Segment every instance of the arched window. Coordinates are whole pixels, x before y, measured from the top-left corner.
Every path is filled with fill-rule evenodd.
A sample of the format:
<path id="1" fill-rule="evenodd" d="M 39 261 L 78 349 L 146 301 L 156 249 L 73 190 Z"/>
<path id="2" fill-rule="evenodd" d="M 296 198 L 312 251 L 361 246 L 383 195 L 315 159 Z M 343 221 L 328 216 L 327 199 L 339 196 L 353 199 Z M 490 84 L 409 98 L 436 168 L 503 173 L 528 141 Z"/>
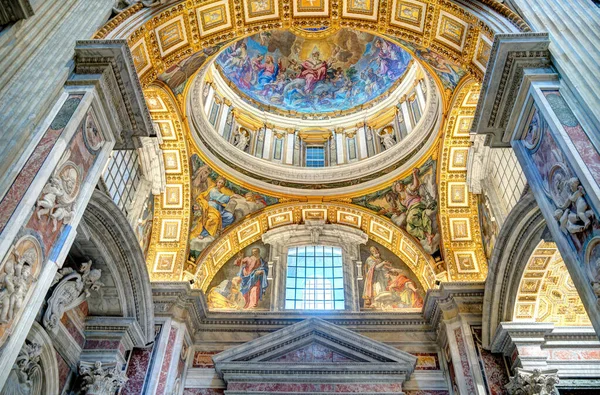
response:
<path id="1" fill-rule="evenodd" d="M 287 258 L 287 269 L 285 299 L 285 309 L 312 310 L 343 310 L 345 306 L 342 249 L 338 247 L 324 246 L 302 246 L 289 248 Z"/>

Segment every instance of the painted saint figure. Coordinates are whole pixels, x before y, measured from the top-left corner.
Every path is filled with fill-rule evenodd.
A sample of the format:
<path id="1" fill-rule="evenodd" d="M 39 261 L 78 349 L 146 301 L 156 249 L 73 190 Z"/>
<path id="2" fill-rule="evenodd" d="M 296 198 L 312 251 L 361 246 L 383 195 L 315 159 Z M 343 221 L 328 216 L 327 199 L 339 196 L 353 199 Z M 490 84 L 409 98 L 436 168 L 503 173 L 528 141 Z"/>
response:
<path id="1" fill-rule="evenodd" d="M 388 281 L 388 289 L 392 296 L 386 305 L 396 308 L 419 308 L 423 307 L 423 299 L 418 293 L 415 285 L 412 280 L 406 276 L 399 269 L 392 269 L 387 273 Z M 384 303 L 383 299 L 380 303 Z"/>
<path id="2" fill-rule="evenodd" d="M 308 59 L 302 62 L 301 67 L 301 71 L 297 78 L 303 79 L 305 80 L 304 93 L 311 93 L 317 82 L 324 80 L 326 78 L 328 69 L 330 65 L 329 62 L 320 60 L 320 52 L 315 48 L 311 55 L 311 59 Z"/>
<path id="3" fill-rule="evenodd" d="M 216 185 L 212 188 L 210 190 L 208 194 L 208 204 L 212 207 L 219 211 L 221 218 L 221 230 L 233 223 L 235 219 L 233 214 L 225 209 L 225 207 L 232 197 L 241 197 L 235 194 L 231 196 L 225 194 L 220 190 L 225 186 L 226 180 L 222 177 L 218 177 L 216 180 Z"/>
<path id="4" fill-rule="evenodd" d="M 370 307 L 378 295 L 382 292 L 386 291 L 388 283 L 388 280 L 386 274 L 388 270 L 392 267 L 390 262 L 383 259 L 378 248 L 372 245 L 369 250 L 371 254 L 367 259 L 365 263 L 366 274 L 365 278 L 363 294 L 363 298 L 365 302 L 365 307 Z"/>
<path id="5" fill-rule="evenodd" d="M 268 273 L 268 266 L 266 261 L 261 257 L 259 248 L 252 248 L 250 257 L 244 257 L 242 252 L 239 253 L 237 258 L 234 263 L 237 266 L 241 266 L 238 275 L 241 280 L 240 290 L 245 300 L 244 309 L 255 308 L 262 299 L 264 293 L 268 285 L 267 275 Z"/>

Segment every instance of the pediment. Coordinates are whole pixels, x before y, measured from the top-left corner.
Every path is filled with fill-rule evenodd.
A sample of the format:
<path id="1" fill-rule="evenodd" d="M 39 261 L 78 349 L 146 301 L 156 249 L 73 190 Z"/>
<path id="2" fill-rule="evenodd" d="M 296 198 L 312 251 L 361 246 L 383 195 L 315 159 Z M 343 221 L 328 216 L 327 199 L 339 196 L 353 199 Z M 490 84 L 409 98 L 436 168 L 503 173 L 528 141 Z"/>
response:
<path id="1" fill-rule="evenodd" d="M 220 374 L 241 368 L 248 370 L 282 370 L 290 371 L 306 369 L 312 370 L 318 367 L 324 370 L 337 371 L 342 364 L 345 369 L 361 371 L 375 370 L 379 372 L 386 371 L 393 371 L 408 377 L 413 372 L 417 358 L 410 354 L 318 318 L 310 318 L 303 321 L 231 349 L 225 351 L 213 357 L 216 369 Z"/>

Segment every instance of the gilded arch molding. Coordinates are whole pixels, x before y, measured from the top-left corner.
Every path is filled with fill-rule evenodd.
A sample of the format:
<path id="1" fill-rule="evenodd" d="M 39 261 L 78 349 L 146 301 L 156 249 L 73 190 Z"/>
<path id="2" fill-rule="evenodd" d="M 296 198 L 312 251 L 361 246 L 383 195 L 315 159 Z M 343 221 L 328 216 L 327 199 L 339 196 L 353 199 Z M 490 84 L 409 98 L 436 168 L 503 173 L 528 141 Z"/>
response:
<path id="1" fill-rule="evenodd" d="M 225 263 L 239 251 L 261 238 L 265 232 L 286 225 L 302 223 L 306 220 L 322 220 L 328 223 L 342 225 L 361 230 L 372 240 L 382 245 L 403 259 L 418 278 L 425 290 L 435 287 L 436 276 L 434 260 L 422 250 L 421 246 L 408 234 L 389 220 L 370 211 L 351 204 L 334 202 L 326 203 L 310 203 L 292 202 L 270 206 L 240 222 L 227 230 L 224 234 L 207 248 L 198 259 L 199 265 L 196 273 L 186 273 L 196 280 L 193 286 L 206 291 L 213 277 Z"/>
<path id="2" fill-rule="evenodd" d="M 480 84 L 472 80 L 464 83 L 458 87 L 451 107 L 448 112 L 444 128 L 444 136 L 440 159 L 439 197 L 440 201 L 440 220 L 443 239 L 443 250 L 448 270 L 448 281 L 481 281 L 486 279 L 488 271 L 488 265 L 482 243 L 477 202 L 477 196 L 469 191 L 467 180 L 467 162 L 471 145 L 470 136 L 470 131 L 479 97 Z"/>
<path id="3" fill-rule="evenodd" d="M 335 30 L 344 27 L 357 29 L 402 40 L 409 45 L 429 49 L 464 67 L 474 78 L 482 79 L 494 34 L 527 31 L 528 25 L 507 7 L 493 0 L 469 1 L 462 6 L 446 0 L 419 0 L 415 1 L 395 0 L 388 2 L 369 2 L 361 9 L 355 9 L 345 0 L 319 0 L 315 7 L 305 8 L 291 0 L 270 0 L 265 9 L 255 12 L 251 9 L 252 0 L 218 0 L 210 1 L 188 0 L 161 7 L 145 8 L 138 3 L 130 7 L 117 16 L 97 32 L 94 38 L 101 39 L 125 38 L 129 42 L 137 72 L 144 87 L 150 85 L 162 73 L 183 60 L 202 50 L 214 47 L 216 53 L 224 44 L 249 35 L 273 29 L 289 29 L 306 34 L 306 27 L 320 26 L 326 30 Z"/>
<path id="4" fill-rule="evenodd" d="M 155 84 L 143 90 L 153 122 L 160 137 L 160 146 L 165 164 L 166 187 L 164 192 L 154 198 L 154 216 L 151 239 L 146 259 L 151 281 L 180 281 L 186 257 L 190 217 L 190 180 L 189 155 L 184 123 L 175 100 L 168 90 L 164 88 L 159 84 Z"/>
<path id="5" fill-rule="evenodd" d="M 181 113 L 188 90 L 175 98 L 159 80 L 159 75 L 177 70 L 182 61 L 202 51 L 204 59 L 197 58 L 197 69 L 187 70 L 187 89 L 194 73 L 210 60 L 225 45 L 235 40 L 260 32 L 278 28 L 289 29 L 300 34 L 326 34 L 307 32 L 306 27 L 322 26 L 328 32 L 347 27 L 398 40 L 412 53 L 419 50 L 435 53 L 459 65 L 467 73 L 463 80 L 482 81 L 494 33 L 515 33 L 529 30 L 526 24 L 506 7 L 494 0 L 466 0 L 459 5 L 448 0 L 393 0 L 389 2 L 372 2 L 366 9 L 354 10 L 347 0 L 318 0 L 321 10 L 303 8 L 291 0 L 271 0 L 266 10 L 254 15 L 248 7 L 254 0 L 186 0 L 158 7 L 146 8 L 137 3 L 119 14 L 95 34 L 96 39 L 127 39 L 149 106 L 153 120 L 163 127 L 171 129 L 173 140 L 163 139 L 161 147 L 176 163 L 175 168 L 167 172 L 167 191 L 155 200 L 156 211 L 147 263 L 153 281 L 182 280 L 193 274 L 185 273 L 191 211 L 190 206 L 190 167 L 188 159 L 192 153 L 187 141 L 189 131 L 185 114 Z M 444 237 L 443 250 L 450 280 L 477 281 L 485 277 L 488 268 L 481 247 L 476 207 L 469 196 L 469 207 L 440 210 L 440 223 Z M 439 196 L 444 201 L 448 200 L 447 189 L 456 177 L 466 177 L 466 173 L 457 172 L 451 164 L 453 148 L 464 148 L 469 144 L 468 137 L 443 143 L 440 164 Z M 470 220 L 470 240 L 464 236 L 447 243 L 460 219 L 456 214 Z M 467 249 L 475 258 L 478 271 L 459 269 L 460 263 L 469 257 L 454 254 L 454 248 Z M 444 129 L 447 138 L 450 125 L 457 124 L 459 114 L 452 120 L 448 120 Z M 302 197 L 286 197 L 279 201 L 306 200 Z M 262 215 L 273 208 L 269 207 L 257 215 Z M 217 247 L 222 240 L 217 240 L 211 248 Z M 431 71 L 433 66 L 423 62 Z M 371 212 L 364 215 L 377 216 Z"/>

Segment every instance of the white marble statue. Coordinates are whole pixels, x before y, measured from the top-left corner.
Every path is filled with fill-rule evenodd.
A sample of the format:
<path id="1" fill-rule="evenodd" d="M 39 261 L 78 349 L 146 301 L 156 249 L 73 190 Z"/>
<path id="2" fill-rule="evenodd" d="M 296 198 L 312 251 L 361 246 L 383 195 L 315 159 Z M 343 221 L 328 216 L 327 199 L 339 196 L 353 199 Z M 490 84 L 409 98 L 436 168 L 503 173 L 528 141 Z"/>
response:
<path id="1" fill-rule="evenodd" d="M 235 147 L 243 151 L 245 151 L 246 148 L 250 140 L 248 131 L 244 130 L 245 129 L 240 129 L 237 134 L 234 143 Z"/>
<path id="2" fill-rule="evenodd" d="M 394 137 L 391 132 L 392 131 L 387 131 L 384 127 L 384 129 L 379 135 L 386 150 L 390 149 L 397 144 L 397 143 Z"/>
<path id="3" fill-rule="evenodd" d="M 32 281 L 31 265 L 28 261 L 27 254 L 20 256 L 14 251 L 11 256 L 5 263 L 0 276 L 0 324 L 9 323 L 23 306 L 24 301 Z"/>

